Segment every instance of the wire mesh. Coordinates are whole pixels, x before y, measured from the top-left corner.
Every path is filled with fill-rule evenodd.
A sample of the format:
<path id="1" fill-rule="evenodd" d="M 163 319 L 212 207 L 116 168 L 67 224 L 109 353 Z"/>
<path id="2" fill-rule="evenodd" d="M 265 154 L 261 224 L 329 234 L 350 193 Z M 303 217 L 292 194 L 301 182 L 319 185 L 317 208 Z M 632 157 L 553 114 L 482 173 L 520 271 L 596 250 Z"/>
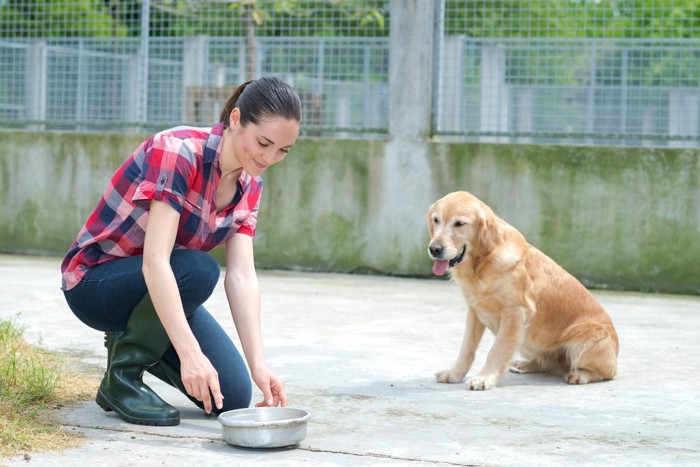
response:
<path id="1" fill-rule="evenodd" d="M 244 81 L 265 75 L 277 75 L 297 88 L 302 98 L 303 131 L 309 134 L 361 135 L 383 133 L 387 126 L 389 1 L 360 0 L 292 1 L 216 0 L 0 0 L 0 126 L 57 129 L 141 131 L 179 124 L 210 125 L 218 122 L 219 110 L 233 90 Z"/>
<path id="2" fill-rule="evenodd" d="M 222 104 L 237 84 L 257 76 L 276 75 L 298 88 L 302 100 L 305 135 L 362 137 L 381 135 L 387 131 L 389 98 L 389 32 L 392 0 L 0 0 L 0 127 L 111 131 L 143 131 L 180 124 L 213 125 Z M 433 134 L 448 139 L 491 141 L 696 146 L 700 132 L 700 0 L 429 0 L 437 7 Z"/>
<path id="3" fill-rule="evenodd" d="M 700 30 L 698 26 L 699 1 L 645 0 L 458 1 L 445 0 L 440 3 L 442 25 L 438 48 L 439 62 L 435 112 L 435 134 L 485 141 L 558 142 L 566 143 L 697 146 L 700 129 Z"/>

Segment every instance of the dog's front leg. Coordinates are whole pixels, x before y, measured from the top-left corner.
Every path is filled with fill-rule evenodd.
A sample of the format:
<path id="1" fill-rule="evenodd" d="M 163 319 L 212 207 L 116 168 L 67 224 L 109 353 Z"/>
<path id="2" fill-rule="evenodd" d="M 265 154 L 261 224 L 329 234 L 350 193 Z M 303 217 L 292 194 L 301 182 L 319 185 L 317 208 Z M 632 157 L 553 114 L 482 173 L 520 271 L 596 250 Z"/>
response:
<path id="1" fill-rule="evenodd" d="M 467 385 L 471 390 L 485 390 L 493 388 L 506 370 L 509 363 L 513 358 L 520 347 L 524 337 L 524 331 L 525 314 L 523 310 L 519 310 L 511 314 L 500 322 L 494 343 L 488 354 L 485 365 L 479 373 L 468 380 Z"/>
<path id="2" fill-rule="evenodd" d="M 474 360 L 477 347 L 483 335 L 485 328 L 484 324 L 479 320 L 473 311 L 469 309 L 467 315 L 465 330 L 462 341 L 459 354 L 451 369 L 436 373 L 436 380 L 441 383 L 458 383 L 462 381 L 469 370 Z"/>

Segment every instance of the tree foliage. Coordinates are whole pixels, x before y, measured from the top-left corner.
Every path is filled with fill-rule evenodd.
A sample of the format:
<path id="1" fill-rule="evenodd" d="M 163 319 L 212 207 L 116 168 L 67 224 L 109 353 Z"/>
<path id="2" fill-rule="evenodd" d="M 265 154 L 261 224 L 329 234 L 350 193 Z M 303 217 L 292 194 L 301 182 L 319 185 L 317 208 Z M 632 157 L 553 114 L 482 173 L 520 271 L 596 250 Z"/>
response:
<path id="1" fill-rule="evenodd" d="M 445 33 L 462 34 L 473 37 L 564 38 L 620 38 L 675 39 L 700 37 L 700 0 L 445 0 Z M 349 36 L 386 37 L 388 33 L 391 0 L 150 0 L 150 35 L 155 36 L 176 36 L 202 34 L 213 36 L 245 36 L 253 27 L 257 36 Z M 139 36 L 141 27 L 141 0 L 0 0 L 0 37 L 80 37 Z"/>
<path id="2" fill-rule="evenodd" d="M 91 37 L 124 36 L 126 31 L 123 25 L 112 16 L 109 6 L 102 1 L 82 0 L 0 0 L 0 37 Z"/>
<path id="3" fill-rule="evenodd" d="M 203 34 L 214 36 L 241 36 L 249 34 L 248 26 L 252 26 L 258 36 L 388 36 L 389 0 L 237 0 L 150 0 L 149 27 L 151 36 L 177 36 Z M 0 37 L 81 37 L 138 36 L 141 28 L 142 0 L 0 0 Z"/>
<path id="4" fill-rule="evenodd" d="M 473 37 L 530 38 L 650 38 L 700 38 L 700 0 L 489 0 L 445 0 L 445 30 L 447 34 L 462 34 Z"/>

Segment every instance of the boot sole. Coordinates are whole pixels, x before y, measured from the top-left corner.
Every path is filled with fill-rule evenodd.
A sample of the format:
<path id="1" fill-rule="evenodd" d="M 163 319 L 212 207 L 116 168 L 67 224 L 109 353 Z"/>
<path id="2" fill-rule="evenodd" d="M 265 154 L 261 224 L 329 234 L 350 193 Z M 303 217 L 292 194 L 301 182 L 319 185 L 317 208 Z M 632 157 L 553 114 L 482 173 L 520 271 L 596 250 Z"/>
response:
<path id="1" fill-rule="evenodd" d="M 96 395 L 96 402 L 105 412 L 113 411 L 121 417 L 125 421 L 129 423 L 142 425 L 155 426 L 175 426 L 180 424 L 180 418 L 161 419 L 157 419 L 135 418 L 127 414 L 110 402 L 108 398 L 103 394 L 100 387 Z"/>

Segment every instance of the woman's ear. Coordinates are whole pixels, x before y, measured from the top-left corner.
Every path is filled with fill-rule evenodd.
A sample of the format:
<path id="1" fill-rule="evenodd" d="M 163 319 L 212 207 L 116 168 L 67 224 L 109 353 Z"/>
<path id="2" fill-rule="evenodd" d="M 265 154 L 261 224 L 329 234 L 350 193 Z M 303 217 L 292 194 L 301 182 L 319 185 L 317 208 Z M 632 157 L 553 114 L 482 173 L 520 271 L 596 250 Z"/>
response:
<path id="1" fill-rule="evenodd" d="M 234 107 L 230 113 L 229 118 L 229 128 L 233 128 L 239 125 L 240 123 L 240 110 L 238 107 Z"/>

